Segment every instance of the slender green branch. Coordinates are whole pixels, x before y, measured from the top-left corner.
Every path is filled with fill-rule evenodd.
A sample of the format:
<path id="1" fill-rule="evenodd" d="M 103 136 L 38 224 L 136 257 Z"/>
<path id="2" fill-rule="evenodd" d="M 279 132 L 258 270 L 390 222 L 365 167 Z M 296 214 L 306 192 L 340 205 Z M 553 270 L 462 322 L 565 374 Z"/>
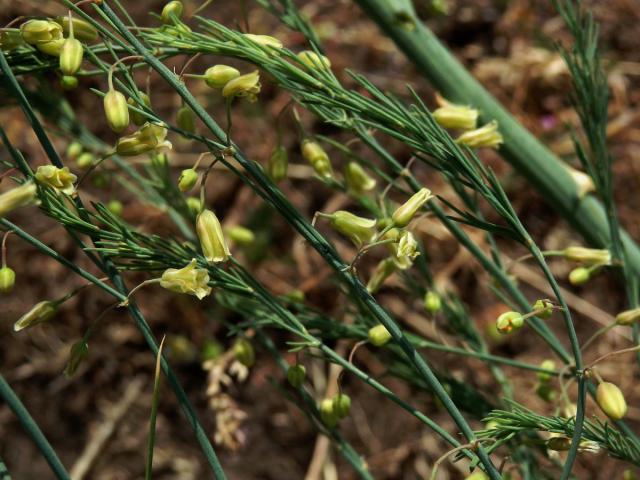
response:
<path id="1" fill-rule="evenodd" d="M 0 375 L 0 396 L 14 413 L 49 465 L 55 476 L 59 480 L 70 480 L 69 475 L 60 460 L 44 435 L 24 405 L 11 388 L 2 375 Z"/>

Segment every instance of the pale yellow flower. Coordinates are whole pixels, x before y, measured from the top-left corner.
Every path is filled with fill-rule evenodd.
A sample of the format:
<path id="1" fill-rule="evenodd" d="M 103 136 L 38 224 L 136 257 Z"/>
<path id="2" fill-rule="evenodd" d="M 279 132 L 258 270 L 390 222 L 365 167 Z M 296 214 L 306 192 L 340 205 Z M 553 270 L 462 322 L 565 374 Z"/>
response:
<path id="1" fill-rule="evenodd" d="M 25 206 L 33 205 L 37 204 L 37 187 L 33 182 L 28 181 L 23 184 L 0 194 L 0 219 L 13 210 Z"/>
<path id="2" fill-rule="evenodd" d="M 188 265 L 180 269 L 168 268 L 162 275 L 160 285 L 164 288 L 174 292 L 188 294 L 196 296 L 200 300 L 210 294 L 212 289 L 208 286 L 209 280 L 209 276 L 206 270 L 197 267 L 196 259 L 192 259 Z"/>
<path id="3" fill-rule="evenodd" d="M 71 173 L 68 167 L 59 168 L 52 165 L 44 165 L 37 168 L 35 175 L 36 180 L 40 183 L 68 195 L 72 195 L 75 191 L 74 183 L 77 179 L 76 175 Z"/>
<path id="4" fill-rule="evenodd" d="M 203 210 L 198 216 L 196 220 L 196 230 L 204 256 L 210 262 L 222 262 L 227 260 L 230 254 L 219 220 L 213 211 L 209 210 Z"/>
<path id="5" fill-rule="evenodd" d="M 130 135 L 118 139 L 116 146 L 116 151 L 118 155 L 125 156 L 133 156 L 160 150 L 173 148 L 171 142 L 166 140 L 167 133 L 167 129 L 163 126 L 151 123 L 145 123 L 139 130 Z"/>

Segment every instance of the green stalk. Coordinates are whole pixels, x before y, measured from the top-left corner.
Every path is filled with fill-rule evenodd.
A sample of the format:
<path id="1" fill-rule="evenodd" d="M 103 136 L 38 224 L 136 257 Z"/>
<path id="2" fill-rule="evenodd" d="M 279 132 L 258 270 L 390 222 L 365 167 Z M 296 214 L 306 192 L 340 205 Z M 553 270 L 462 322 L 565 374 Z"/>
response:
<path id="1" fill-rule="evenodd" d="M 447 98 L 453 101 L 471 105 L 480 110 L 482 121 L 498 120 L 505 141 L 499 151 L 507 161 L 537 189 L 541 196 L 591 244 L 604 248 L 609 247 L 611 240 L 606 212 L 598 200 L 591 196 L 578 197 L 576 185 L 558 158 L 506 111 L 500 104 L 462 65 L 421 21 L 411 12 L 405 12 L 412 17 L 415 27 L 412 31 L 405 28 L 394 18 L 389 2 L 382 0 L 355 0 L 361 7 L 398 46 L 432 84 Z M 621 229 L 621 237 L 630 267 L 636 274 L 640 273 L 640 247 Z"/>
<path id="2" fill-rule="evenodd" d="M 0 375 L 0 396 L 14 413 L 48 463 L 55 476 L 59 480 L 70 480 L 68 473 L 50 444 L 24 405 L 11 388 L 2 375 Z M 0 475 L 2 471 L 0 468 Z"/>
<path id="3" fill-rule="evenodd" d="M 247 159 L 236 147 L 234 156 L 262 189 L 264 196 L 283 216 L 293 226 L 298 230 L 336 272 L 342 281 L 378 321 L 384 325 L 401 348 L 409 360 L 438 397 L 469 442 L 475 441 L 475 434 L 421 355 L 412 346 L 394 320 L 380 306 L 357 278 L 348 273 L 348 266 L 340 258 L 332 247 L 289 202 L 282 193 L 254 162 Z M 142 44 L 126 27 L 104 1 L 100 7 L 112 24 L 160 76 L 165 79 L 202 121 L 215 137 L 224 142 L 227 135 L 192 95 L 186 87 L 178 81 L 176 75 L 154 56 Z M 492 479 L 499 480 L 500 475 L 483 448 L 479 446 L 477 450 L 478 456 Z"/>

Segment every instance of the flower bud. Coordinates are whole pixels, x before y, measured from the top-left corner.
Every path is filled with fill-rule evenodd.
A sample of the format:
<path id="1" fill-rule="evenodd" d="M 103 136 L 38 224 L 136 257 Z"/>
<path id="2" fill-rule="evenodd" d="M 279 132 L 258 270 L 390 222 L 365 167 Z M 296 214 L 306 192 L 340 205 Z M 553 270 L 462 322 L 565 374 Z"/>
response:
<path id="1" fill-rule="evenodd" d="M 77 17 L 72 17 L 71 22 L 73 26 L 73 36 L 79 40 L 85 42 L 92 42 L 98 39 L 98 31 L 89 22 Z M 56 17 L 55 22 L 62 26 L 64 35 L 68 36 L 70 35 L 69 20 L 69 15 Z"/>
<path id="2" fill-rule="evenodd" d="M 37 46 L 43 43 L 63 39 L 63 28 L 58 24 L 50 20 L 32 19 L 23 23 L 20 27 L 20 32 L 23 39 L 26 43 Z"/>
<path id="3" fill-rule="evenodd" d="M 325 178 L 331 178 L 333 175 L 333 171 L 329 157 L 325 150 L 316 142 L 306 139 L 301 143 L 302 154 L 303 158 L 308 161 L 319 176 Z"/>
<path id="4" fill-rule="evenodd" d="M 345 418 L 349 415 L 351 406 L 351 400 L 349 396 L 343 393 L 339 393 L 332 398 L 333 406 L 333 410 L 339 419 Z"/>
<path id="5" fill-rule="evenodd" d="M 9 52 L 27 44 L 26 43 L 21 34 L 20 30 L 16 29 L 12 29 L 3 29 L 0 33 L 0 49 L 4 52 Z"/>
<path id="6" fill-rule="evenodd" d="M 243 338 L 239 338 L 235 343 L 233 347 L 234 356 L 241 364 L 247 367 L 251 367 L 255 362 L 255 353 L 254 349 L 252 345 L 247 339 Z"/>
<path id="7" fill-rule="evenodd" d="M 323 399 L 319 405 L 319 409 L 320 417 L 324 425 L 330 428 L 334 428 L 337 424 L 339 419 L 337 415 L 334 410 L 333 399 Z"/>
<path id="8" fill-rule="evenodd" d="M 277 145 L 273 150 L 267 162 L 266 170 L 270 178 L 276 183 L 286 178 L 288 167 L 288 153 L 285 147 L 281 145 Z"/>
<path id="9" fill-rule="evenodd" d="M 80 142 L 74 141 L 69 144 L 67 148 L 66 153 L 67 157 L 72 160 L 76 159 L 83 151 L 83 147 L 81 143 Z"/>
<path id="10" fill-rule="evenodd" d="M 76 166 L 77 164 L 78 168 L 85 169 L 89 168 L 96 161 L 95 157 L 92 153 L 88 152 L 85 152 L 78 156 L 78 157 L 76 161 Z"/>
<path id="11" fill-rule="evenodd" d="M 368 191 L 372 190 L 376 185 L 376 180 L 367 174 L 363 168 L 356 162 L 353 161 L 348 163 L 344 171 L 344 175 L 349 193 L 355 195 L 361 195 Z"/>
<path id="12" fill-rule="evenodd" d="M 297 58 L 303 65 L 309 69 L 314 70 L 327 70 L 331 68 L 331 63 L 329 59 L 325 56 L 309 50 L 305 50 L 297 54 Z"/>
<path id="13" fill-rule="evenodd" d="M 78 77 L 65 75 L 61 77 L 60 81 L 60 85 L 64 90 L 68 91 L 73 90 L 77 87 L 79 83 L 77 78 Z"/>
<path id="14" fill-rule="evenodd" d="M 579 267 L 572 270 L 569 274 L 569 281 L 572 285 L 576 286 L 581 285 L 589 281 L 591 274 L 591 269 L 583 267 Z"/>
<path id="15" fill-rule="evenodd" d="M 60 69 L 65 76 L 73 76 L 80 69 L 83 58 L 83 47 L 80 41 L 74 38 L 67 38 L 63 44 L 59 59 Z"/>
<path id="16" fill-rule="evenodd" d="M 187 132 L 192 134 L 196 132 L 196 120 L 194 112 L 187 105 L 183 105 L 176 113 L 176 123 L 179 128 Z"/>
<path id="17" fill-rule="evenodd" d="M 179 20 L 182 16 L 183 12 L 183 5 L 181 1 L 175 0 L 171 1 L 164 6 L 161 13 L 161 19 L 162 23 L 167 24 L 172 23 L 172 16 Z"/>
<path id="18" fill-rule="evenodd" d="M 500 144 L 504 143 L 503 137 L 498 130 L 498 122 L 494 120 L 483 126 L 477 129 L 465 132 L 456 139 L 456 143 L 464 145 L 470 148 L 477 148 L 486 147 L 497 148 Z"/>
<path id="19" fill-rule="evenodd" d="M 578 197 L 583 198 L 587 194 L 596 190 L 593 180 L 589 175 L 584 172 L 578 170 L 568 165 L 564 164 L 565 168 L 571 176 L 575 183 L 577 187 Z"/>
<path id="20" fill-rule="evenodd" d="M 598 386 L 596 392 L 596 401 L 603 412 L 609 417 L 614 420 L 620 420 L 627 414 L 627 406 L 626 401 L 622 392 L 615 384 L 607 382 L 601 382 Z"/>
<path id="21" fill-rule="evenodd" d="M 471 130 L 476 128 L 479 111 L 468 106 L 458 105 L 447 102 L 448 104 L 435 110 L 432 114 L 437 123 L 444 128 L 464 130 Z"/>
<path id="22" fill-rule="evenodd" d="M 616 324 L 626 326 L 633 325 L 640 317 L 640 308 L 635 308 L 628 310 L 624 311 L 617 314 L 615 320 Z"/>
<path id="23" fill-rule="evenodd" d="M 393 258 L 388 258 L 381 261 L 376 267 L 370 279 L 367 284 L 367 291 L 372 294 L 377 292 L 384 282 L 392 273 L 396 271 L 397 267 L 395 262 Z"/>
<path id="24" fill-rule="evenodd" d="M 547 370 L 555 370 L 556 366 L 555 362 L 550 359 L 545 359 L 540 365 L 541 368 Z M 548 382 L 552 377 L 551 373 L 543 372 L 537 372 L 538 379 L 542 382 Z"/>
<path id="25" fill-rule="evenodd" d="M 192 215 L 197 216 L 200 212 L 202 209 L 202 204 L 199 198 L 197 197 L 190 197 L 186 199 L 186 203 L 188 208 Z"/>
<path id="26" fill-rule="evenodd" d="M 392 218 L 394 225 L 401 228 L 407 226 L 422 206 L 433 197 L 430 190 L 426 188 L 422 188 L 395 210 L 392 216 Z"/>
<path id="27" fill-rule="evenodd" d="M 204 78 L 206 85 L 212 88 L 222 88 L 232 80 L 239 77 L 240 73 L 237 69 L 227 65 L 219 64 L 220 65 L 215 65 L 209 68 L 205 71 Z"/>
<path id="28" fill-rule="evenodd" d="M 304 382 L 306 377 L 306 368 L 301 364 L 296 364 L 289 367 L 287 371 L 287 380 L 292 387 L 296 388 L 300 388 Z"/>
<path id="29" fill-rule="evenodd" d="M 541 383 L 536 386 L 536 393 L 540 398 L 546 402 L 550 403 L 554 401 L 556 397 L 556 392 L 549 383 Z"/>
<path id="30" fill-rule="evenodd" d="M 256 99 L 261 87 L 259 74 L 258 70 L 252 71 L 254 72 L 239 76 L 227 82 L 222 89 L 222 95 L 224 98 L 231 99 L 237 97 L 247 97 L 249 101 L 254 102 Z"/>
<path id="31" fill-rule="evenodd" d="M 247 39 L 248 39 L 257 44 L 267 48 L 272 49 L 278 50 L 283 48 L 282 42 L 278 39 L 274 37 L 266 35 L 261 35 L 246 33 L 242 35 Z"/>
<path id="32" fill-rule="evenodd" d="M 547 449 L 557 451 L 567 451 L 570 449 L 572 441 L 571 439 L 565 436 L 552 436 L 546 443 Z"/>
<path id="33" fill-rule="evenodd" d="M 597 249 L 575 246 L 571 246 L 566 248 L 563 252 L 565 258 L 570 261 L 579 262 L 591 265 L 609 265 L 611 262 L 611 254 L 609 250 L 603 249 Z"/>
<path id="34" fill-rule="evenodd" d="M 192 363 L 198 359 L 198 350 L 191 340 L 184 335 L 171 335 L 166 338 L 166 344 L 172 361 L 178 364 L 188 364 Z"/>
<path id="35" fill-rule="evenodd" d="M 384 346 L 386 344 L 390 341 L 392 337 L 391 335 L 384 325 L 380 324 L 369 329 L 368 334 L 368 339 L 371 344 L 378 347 Z"/>
<path id="36" fill-rule="evenodd" d="M 548 319 L 552 315 L 553 311 L 553 304 L 548 300 L 543 299 L 539 299 L 533 305 L 532 309 L 537 312 L 536 316 L 542 319 Z"/>
<path id="37" fill-rule="evenodd" d="M 5 266 L 0 269 L 0 293 L 9 293 L 13 288 L 15 284 L 15 278 L 16 276 L 14 270 L 9 267 Z"/>
<path id="38" fill-rule="evenodd" d="M 600 451 L 600 447 L 598 443 L 594 441 L 587 440 L 583 440 L 579 442 L 578 448 L 578 452 L 583 453 L 597 453 Z"/>
<path id="39" fill-rule="evenodd" d="M 110 184 L 112 177 L 111 175 L 105 172 L 98 171 L 94 173 L 91 177 L 91 181 L 94 186 L 98 188 L 106 188 Z"/>
<path id="40" fill-rule="evenodd" d="M 426 292 L 424 299 L 424 307 L 429 313 L 434 314 L 440 311 L 442 307 L 442 301 L 440 295 L 436 292 L 431 290 Z"/>
<path id="41" fill-rule="evenodd" d="M 64 375 L 68 378 L 74 375 L 78 368 L 82 362 L 87 356 L 89 347 L 87 342 L 83 339 L 73 344 L 70 351 L 70 357 L 66 367 L 64 371 Z"/>
<path id="42" fill-rule="evenodd" d="M 139 155 L 144 153 L 157 152 L 163 149 L 172 149 L 172 143 L 166 140 L 167 130 L 164 126 L 151 123 L 145 123 L 139 130 L 130 135 L 119 138 L 116 144 L 116 154 L 123 156 L 132 156 Z"/>
<path id="43" fill-rule="evenodd" d="M 226 243 L 219 220 L 213 211 L 209 210 L 203 210 L 198 216 L 196 220 L 196 230 L 201 246 L 204 255 L 208 262 L 225 262 L 231 254 Z"/>
<path id="44" fill-rule="evenodd" d="M 0 194 L 0 218 L 4 217 L 13 210 L 24 206 L 35 205 L 37 202 L 37 187 L 33 182 L 28 181 L 19 186 Z"/>
<path id="45" fill-rule="evenodd" d="M 496 328 L 499 332 L 503 334 L 507 334 L 519 329 L 524 325 L 524 320 L 522 314 L 518 312 L 513 311 L 509 311 L 500 315 L 496 321 Z"/>
<path id="46" fill-rule="evenodd" d="M 195 169 L 191 168 L 182 170 L 178 180 L 178 186 L 181 192 L 187 192 L 191 190 L 195 186 L 197 182 L 199 177 L 198 173 Z"/>
<path id="47" fill-rule="evenodd" d="M 50 301 L 42 301 L 33 306 L 31 310 L 24 314 L 14 325 L 14 331 L 19 331 L 47 321 L 51 319 L 57 311 L 57 306 L 56 302 Z"/>
<path id="48" fill-rule="evenodd" d="M 147 108 L 151 108 L 151 104 L 150 97 L 146 93 L 142 92 L 138 92 L 138 95 L 142 101 L 144 105 L 140 105 L 132 96 L 127 99 L 127 104 L 134 107 L 142 109 L 143 106 Z M 143 114 L 139 112 L 134 110 L 130 110 L 129 113 L 132 122 L 137 126 L 141 126 L 148 120 Z"/>
<path id="49" fill-rule="evenodd" d="M 74 183 L 77 179 L 76 175 L 71 173 L 68 167 L 59 168 L 52 165 L 44 165 L 37 168 L 35 175 L 36 180 L 41 184 L 48 186 L 54 189 L 58 192 L 64 193 L 71 196 L 75 191 Z"/>
<path id="50" fill-rule="evenodd" d="M 240 225 L 236 225 L 226 230 L 227 234 L 232 241 L 238 245 L 247 246 L 251 244 L 255 241 L 255 236 L 253 232 L 249 229 Z"/>
<path id="51" fill-rule="evenodd" d="M 107 123 L 112 131 L 119 133 L 126 129 L 129 124 L 129 111 L 126 98 L 122 93 L 114 89 L 110 89 L 103 99 L 103 102 Z"/>
<path id="52" fill-rule="evenodd" d="M 121 217 L 123 212 L 123 207 L 124 209 L 122 202 L 121 202 L 117 200 L 112 200 L 108 202 L 106 206 L 109 211 L 109 212 L 118 217 Z"/>
<path id="53" fill-rule="evenodd" d="M 35 45 L 38 50 L 48 55 L 58 57 L 61 53 L 65 40 L 62 38 L 45 42 L 38 43 Z"/>
<path id="54" fill-rule="evenodd" d="M 337 211 L 328 216 L 331 224 L 334 229 L 346 236 L 353 241 L 355 245 L 359 247 L 373 239 L 375 235 L 376 220 L 359 217 L 347 211 Z"/>
<path id="55" fill-rule="evenodd" d="M 200 300 L 210 294 L 212 289 L 208 286 L 209 280 L 209 276 L 207 270 L 198 268 L 196 259 L 192 259 L 188 265 L 180 269 L 169 268 L 162 274 L 160 286 L 174 292 L 194 295 Z"/>

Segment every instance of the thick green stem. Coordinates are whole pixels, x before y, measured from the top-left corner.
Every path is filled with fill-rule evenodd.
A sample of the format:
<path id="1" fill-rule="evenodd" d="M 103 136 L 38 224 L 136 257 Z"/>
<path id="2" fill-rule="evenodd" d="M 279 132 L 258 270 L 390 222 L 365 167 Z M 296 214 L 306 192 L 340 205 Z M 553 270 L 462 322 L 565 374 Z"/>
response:
<path id="1" fill-rule="evenodd" d="M 414 29 L 408 31 L 394 16 L 389 2 L 382 0 L 356 0 L 365 12 L 395 41 L 398 46 L 432 84 L 447 98 L 453 101 L 471 105 L 480 110 L 482 121 L 497 120 L 505 141 L 499 151 L 507 161 L 535 187 L 543 198 L 591 244 L 600 247 L 609 247 L 611 240 L 606 212 L 598 200 L 590 196 L 579 197 L 575 183 L 559 159 L 504 109 L 501 105 L 462 65 L 421 21 L 411 12 L 406 12 L 413 17 Z M 640 249 L 625 231 L 620 231 L 629 266 L 635 273 L 640 273 Z"/>

